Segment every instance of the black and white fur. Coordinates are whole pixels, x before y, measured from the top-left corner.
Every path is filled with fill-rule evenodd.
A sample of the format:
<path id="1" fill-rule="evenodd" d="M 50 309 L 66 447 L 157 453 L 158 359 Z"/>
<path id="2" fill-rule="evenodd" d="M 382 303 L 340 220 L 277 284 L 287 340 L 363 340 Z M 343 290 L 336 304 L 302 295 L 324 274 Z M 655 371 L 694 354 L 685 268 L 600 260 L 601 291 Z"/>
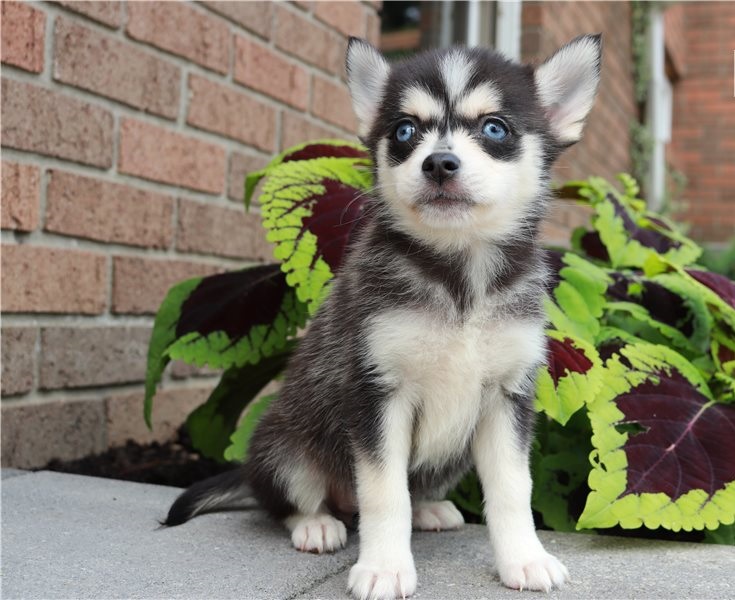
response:
<path id="1" fill-rule="evenodd" d="M 548 199 L 549 167 L 564 148 L 578 141 L 597 89 L 601 56 L 600 36 L 583 36 L 572 41 L 537 68 L 515 64 L 489 50 L 456 48 L 422 54 L 391 66 L 369 43 L 351 39 L 346 67 L 361 136 L 374 158 L 376 186 L 369 206 L 371 217 L 351 249 L 331 292 L 291 360 L 282 390 L 257 427 L 244 468 L 193 486 L 172 507 L 167 522 L 176 525 L 200 513 L 235 504 L 250 492 L 291 530 L 293 545 L 304 552 L 335 551 L 346 544 L 346 529 L 340 517 L 359 512 L 360 554 L 349 575 L 348 589 L 359 599 L 389 599 L 411 595 L 416 590 L 416 573 L 410 547 L 411 529 L 453 529 L 463 525 L 462 515 L 444 496 L 473 464 L 482 482 L 490 540 L 501 581 L 513 589 L 548 590 L 568 580 L 567 568 L 544 550 L 535 533 L 530 504 L 529 444 L 534 420 L 532 401 L 535 371 L 545 360 L 543 299 L 546 271 L 535 237 Z M 504 140 L 491 139 L 482 131 L 493 118 L 507 128 Z M 407 143 L 396 139 L 396 128 L 408 121 L 415 131 Z M 435 169 L 446 168 L 444 179 Z"/>

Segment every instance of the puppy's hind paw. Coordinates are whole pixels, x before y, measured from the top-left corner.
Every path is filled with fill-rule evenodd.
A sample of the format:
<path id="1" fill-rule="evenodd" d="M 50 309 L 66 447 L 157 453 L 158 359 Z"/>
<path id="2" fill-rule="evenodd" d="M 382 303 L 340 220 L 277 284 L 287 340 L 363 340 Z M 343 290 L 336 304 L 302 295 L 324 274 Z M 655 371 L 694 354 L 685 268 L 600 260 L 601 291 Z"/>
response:
<path id="1" fill-rule="evenodd" d="M 542 591 L 548 592 L 555 588 L 561 589 L 569 579 L 569 574 L 567 569 L 560 561 L 550 554 L 545 553 L 531 558 L 515 562 L 508 562 L 499 567 L 499 575 L 503 584 L 512 589 Z"/>
<path id="2" fill-rule="evenodd" d="M 392 600 L 409 598 L 415 591 L 417 579 L 413 563 L 402 568 L 384 568 L 380 566 L 374 566 L 358 562 L 351 569 L 348 582 L 348 589 L 357 600 Z"/>
<path id="3" fill-rule="evenodd" d="M 328 514 L 318 514 L 316 515 L 294 515 L 286 519 L 285 523 L 292 532 L 291 538 L 295 548 L 301 551 L 314 553 L 333 552 L 346 546 L 347 536 L 345 525 L 339 520 Z"/>
<path id="4" fill-rule="evenodd" d="M 464 523 L 464 517 L 450 500 L 430 502 L 426 501 L 416 503 L 413 508 L 413 529 L 417 530 L 434 531 L 439 531 L 457 529 L 461 527 Z"/>

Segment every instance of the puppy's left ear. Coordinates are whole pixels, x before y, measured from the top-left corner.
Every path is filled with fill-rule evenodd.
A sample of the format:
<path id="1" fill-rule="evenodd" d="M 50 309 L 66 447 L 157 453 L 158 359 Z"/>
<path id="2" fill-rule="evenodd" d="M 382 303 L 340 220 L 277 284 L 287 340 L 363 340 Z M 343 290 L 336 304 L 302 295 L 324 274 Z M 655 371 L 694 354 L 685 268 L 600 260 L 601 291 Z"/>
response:
<path id="1" fill-rule="evenodd" d="M 362 138 L 366 137 L 369 133 L 377 113 L 390 70 L 389 66 L 379 51 L 366 41 L 355 37 L 351 37 L 348 44 L 346 60 L 346 69 L 348 77 L 348 84 L 352 99 L 354 110 L 358 120 L 358 135 Z"/>
<path id="2" fill-rule="evenodd" d="M 601 34 L 580 36 L 561 48 L 535 70 L 535 81 L 541 103 L 545 109 L 554 135 L 561 144 L 570 146 L 581 139 L 585 120 L 592 107 L 600 79 L 601 51 Z"/>

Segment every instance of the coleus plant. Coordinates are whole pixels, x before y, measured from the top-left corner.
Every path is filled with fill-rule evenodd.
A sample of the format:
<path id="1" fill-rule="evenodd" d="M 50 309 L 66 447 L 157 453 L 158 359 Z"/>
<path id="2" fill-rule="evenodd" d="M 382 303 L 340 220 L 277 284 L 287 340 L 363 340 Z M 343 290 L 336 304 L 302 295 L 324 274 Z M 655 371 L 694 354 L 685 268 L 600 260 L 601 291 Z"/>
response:
<path id="1" fill-rule="evenodd" d="M 735 283 L 694 264 L 702 250 L 665 219 L 647 212 L 634 179 L 621 175 L 622 191 L 600 178 L 568 183 L 563 192 L 592 207 L 591 226 L 573 232 L 570 249 L 549 249 L 549 260 L 554 276 L 547 301 L 549 361 L 539 372 L 536 397 L 539 420 L 532 456 L 534 483 L 533 506 L 546 526 L 558 530 L 622 527 L 678 530 L 707 529 L 713 541 L 735 542 Z M 347 141 L 323 140 L 294 146 L 245 179 L 245 206 L 249 208 L 258 183 L 262 184 L 258 201 L 268 240 L 274 244 L 274 264 L 249 266 L 234 272 L 183 281 L 170 290 L 156 316 L 149 349 L 144 416 L 150 426 L 154 394 L 167 363 L 173 359 L 224 370 L 221 379 L 207 401 L 192 412 L 186 423 L 193 443 L 202 454 L 219 460 L 240 461 L 246 459 L 249 436 L 273 395 L 260 395 L 262 389 L 282 372 L 304 326 L 326 296 L 354 235 L 369 218 L 367 198 L 373 182 L 370 158 L 362 146 Z M 451 494 L 465 513 L 481 515 L 481 492 L 472 473 Z"/>

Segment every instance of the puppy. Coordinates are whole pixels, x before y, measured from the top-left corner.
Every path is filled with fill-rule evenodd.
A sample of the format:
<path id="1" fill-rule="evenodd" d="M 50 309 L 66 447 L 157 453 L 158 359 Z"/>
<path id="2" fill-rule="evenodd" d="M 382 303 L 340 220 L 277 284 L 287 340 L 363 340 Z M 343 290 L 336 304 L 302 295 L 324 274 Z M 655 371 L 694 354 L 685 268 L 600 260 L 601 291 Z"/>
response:
<path id="1" fill-rule="evenodd" d="M 261 420 L 251 440 L 248 462 L 240 469 L 192 486 L 173 505 L 166 523 L 175 525 L 203 512 L 230 506 L 250 494 L 290 529 L 294 547 L 305 552 L 332 552 L 346 545 L 346 529 L 339 516 L 359 512 L 360 557 L 349 573 L 348 589 L 358 599 L 392 599 L 411 595 L 418 584 L 410 545 L 412 529 L 454 529 L 463 525 L 462 515 L 444 496 L 473 465 L 482 483 L 490 540 L 501 582 L 512 589 L 548 590 L 568 580 L 567 568 L 543 549 L 534 529 L 528 455 L 534 420 L 534 375 L 545 359 L 543 295 L 547 273 L 536 238 L 549 196 L 549 169 L 562 150 L 579 140 L 597 90 L 601 57 L 600 35 L 574 39 L 537 68 L 516 64 L 489 50 L 456 48 L 423 53 L 391 65 L 367 42 L 351 38 L 347 54 L 347 72 L 360 135 L 374 159 L 376 186 L 369 206 L 371 217 L 353 244 L 331 292 L 290 361 L 283 388 Z"/>

